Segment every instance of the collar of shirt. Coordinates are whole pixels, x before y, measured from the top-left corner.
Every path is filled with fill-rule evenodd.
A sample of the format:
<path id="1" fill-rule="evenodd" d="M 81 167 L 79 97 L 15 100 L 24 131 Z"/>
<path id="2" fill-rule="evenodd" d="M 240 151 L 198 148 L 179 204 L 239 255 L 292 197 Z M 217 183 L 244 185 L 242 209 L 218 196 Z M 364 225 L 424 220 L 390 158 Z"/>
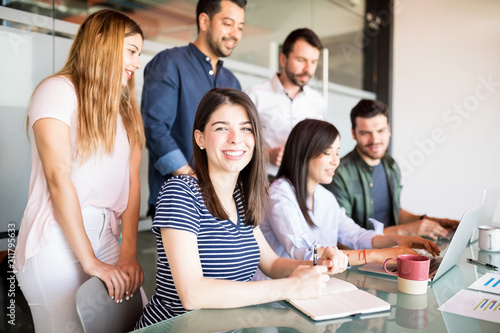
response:
<path id="1" fill-rule="evenodd" d="M 296 95 L 294 99 L 290 98 L 287 91 L 286 90 L 283 86 L 279 78 L 280 73 L 276 73 L 271 79 L 271 86 L 274 92 L 278 94 L 281 93 L 285 94 L 292 102 L 295 99 L 300 98 L 300 96 L 307 96 L 311 88 L 307 86 L 308 85 L 301 87 L 301 88 L 300 92 Z"/>
<path id="2" fill-rule="evenodd" d="M 203 64 L 208 64 L 210 68 L 211 71 L 212 69 L 211 62 L 211 58 L 199 50 L 193 43 L 189 43 L 188 46 L 189 51 Z M 223 65 L 223 61 L 219 59 L 217 63 L 217 72 Z M 213 75 L 213 71 L 208 74 Z"/>

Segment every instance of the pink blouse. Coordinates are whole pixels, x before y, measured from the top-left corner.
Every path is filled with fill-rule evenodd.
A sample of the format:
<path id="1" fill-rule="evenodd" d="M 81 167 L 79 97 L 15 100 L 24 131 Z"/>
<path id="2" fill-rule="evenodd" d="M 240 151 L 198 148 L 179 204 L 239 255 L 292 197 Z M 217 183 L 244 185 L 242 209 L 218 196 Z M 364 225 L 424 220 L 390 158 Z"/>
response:
<path id="1" fill-rule="evenodd" d="M 72 154 L 72 165 L 71 178 L 76 189 L 81 207 L 92 206 L 106 208 L 115 213 L 112 222 L 112 227 L 115 233 L 119 233 L 118 225 L 120 216 L 126 208 L 129 195 L 129 166 L 130 148 L 127 135 L 120 116 L 119 115 L 114 150 L 112 154 L 98 153 L 81 163 L 75 159 L 77 133 L 76 132 L 77 100 L 73 85 L 69 79 L 60 76 L 47 79 L 37 88 L 33 95 L 28 112 L 29 118 L 29 133 L 31 140 L 31 153 L 32 165 L 28 201 L 21 223 L 16 249 L 15 260 L 15 272 L 20 271 L 27 260 L 37 254 L 50 240 L 52 226 L 58 223 L 54 216 L 54 212 L 43 169 L 33 133 L 33 124 L 38 120 L 44 118 L 52 118 L 61 121 L 70 127 L 70 135 Z"/>

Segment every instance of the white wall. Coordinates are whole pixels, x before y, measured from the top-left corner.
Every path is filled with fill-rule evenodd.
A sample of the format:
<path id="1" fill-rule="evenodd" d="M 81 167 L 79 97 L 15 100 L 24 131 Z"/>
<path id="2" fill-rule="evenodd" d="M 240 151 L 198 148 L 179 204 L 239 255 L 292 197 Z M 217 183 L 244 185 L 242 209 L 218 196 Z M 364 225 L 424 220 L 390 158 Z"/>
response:
<path id="1" fill-rule="evenodd" d="M 499 165 L 500 167 L 500 1 L 490 0 L 422 0 L 418 1 L 403 0 L 395 2 L 394 50 L 393 134 L 392 139 L 393 154 L 403 168 L 403 185 L 402 206 L 412 212 L 459 218 L 464 210 L 480 202 L 483 189 L 500 187 Z"/>

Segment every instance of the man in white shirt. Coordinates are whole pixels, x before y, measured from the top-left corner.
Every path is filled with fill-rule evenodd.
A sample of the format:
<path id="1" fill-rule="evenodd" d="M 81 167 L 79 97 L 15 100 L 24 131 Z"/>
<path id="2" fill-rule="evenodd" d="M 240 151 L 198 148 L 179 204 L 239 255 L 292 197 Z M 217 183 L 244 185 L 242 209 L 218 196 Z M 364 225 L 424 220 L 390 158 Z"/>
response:
<path id="1" fill-rule="evenodd" d="M 244 90 L 256 105 L 262 122 L 264 139 L 268 146 L 269 160 L 268 173 L 271 178 L 275 176 L 280 166 L 285 144 L 289 134 L 294 126 L 303 119 L 310 118 L 325 120 L 327 112 L 327 105 L 320 93 L 306 85 L 314 75 L 318 64 L 320 53 L 323 47 L 319 37 L 311 30 L 306 27 L 292 31 L 286 38 L 279 56 L 281 71 L 268 80 Z"/>

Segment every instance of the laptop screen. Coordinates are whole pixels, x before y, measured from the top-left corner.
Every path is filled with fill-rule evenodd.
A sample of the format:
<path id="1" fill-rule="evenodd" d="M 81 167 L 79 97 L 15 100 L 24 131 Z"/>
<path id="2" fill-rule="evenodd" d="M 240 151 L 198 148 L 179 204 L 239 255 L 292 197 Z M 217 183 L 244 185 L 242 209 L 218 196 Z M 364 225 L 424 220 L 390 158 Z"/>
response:
<path id="1" fill-rule="evenodd" d="M 434 272 L 430 272 L 429 281 L 434 281 L 443 275 L 458 262 L 462 255 L 464 250 L 467 246 L 473 232 L 477 227 L 478 222 L 485 204 L 481 204 L 465 211 L 452 239 L 442 255 L 441 261 L 438 268 Z M 382 274 L 388 276 L 393 276 L 385 272 L 381 263 L 369 263 L 357 268 L 361 271 Z"/>

